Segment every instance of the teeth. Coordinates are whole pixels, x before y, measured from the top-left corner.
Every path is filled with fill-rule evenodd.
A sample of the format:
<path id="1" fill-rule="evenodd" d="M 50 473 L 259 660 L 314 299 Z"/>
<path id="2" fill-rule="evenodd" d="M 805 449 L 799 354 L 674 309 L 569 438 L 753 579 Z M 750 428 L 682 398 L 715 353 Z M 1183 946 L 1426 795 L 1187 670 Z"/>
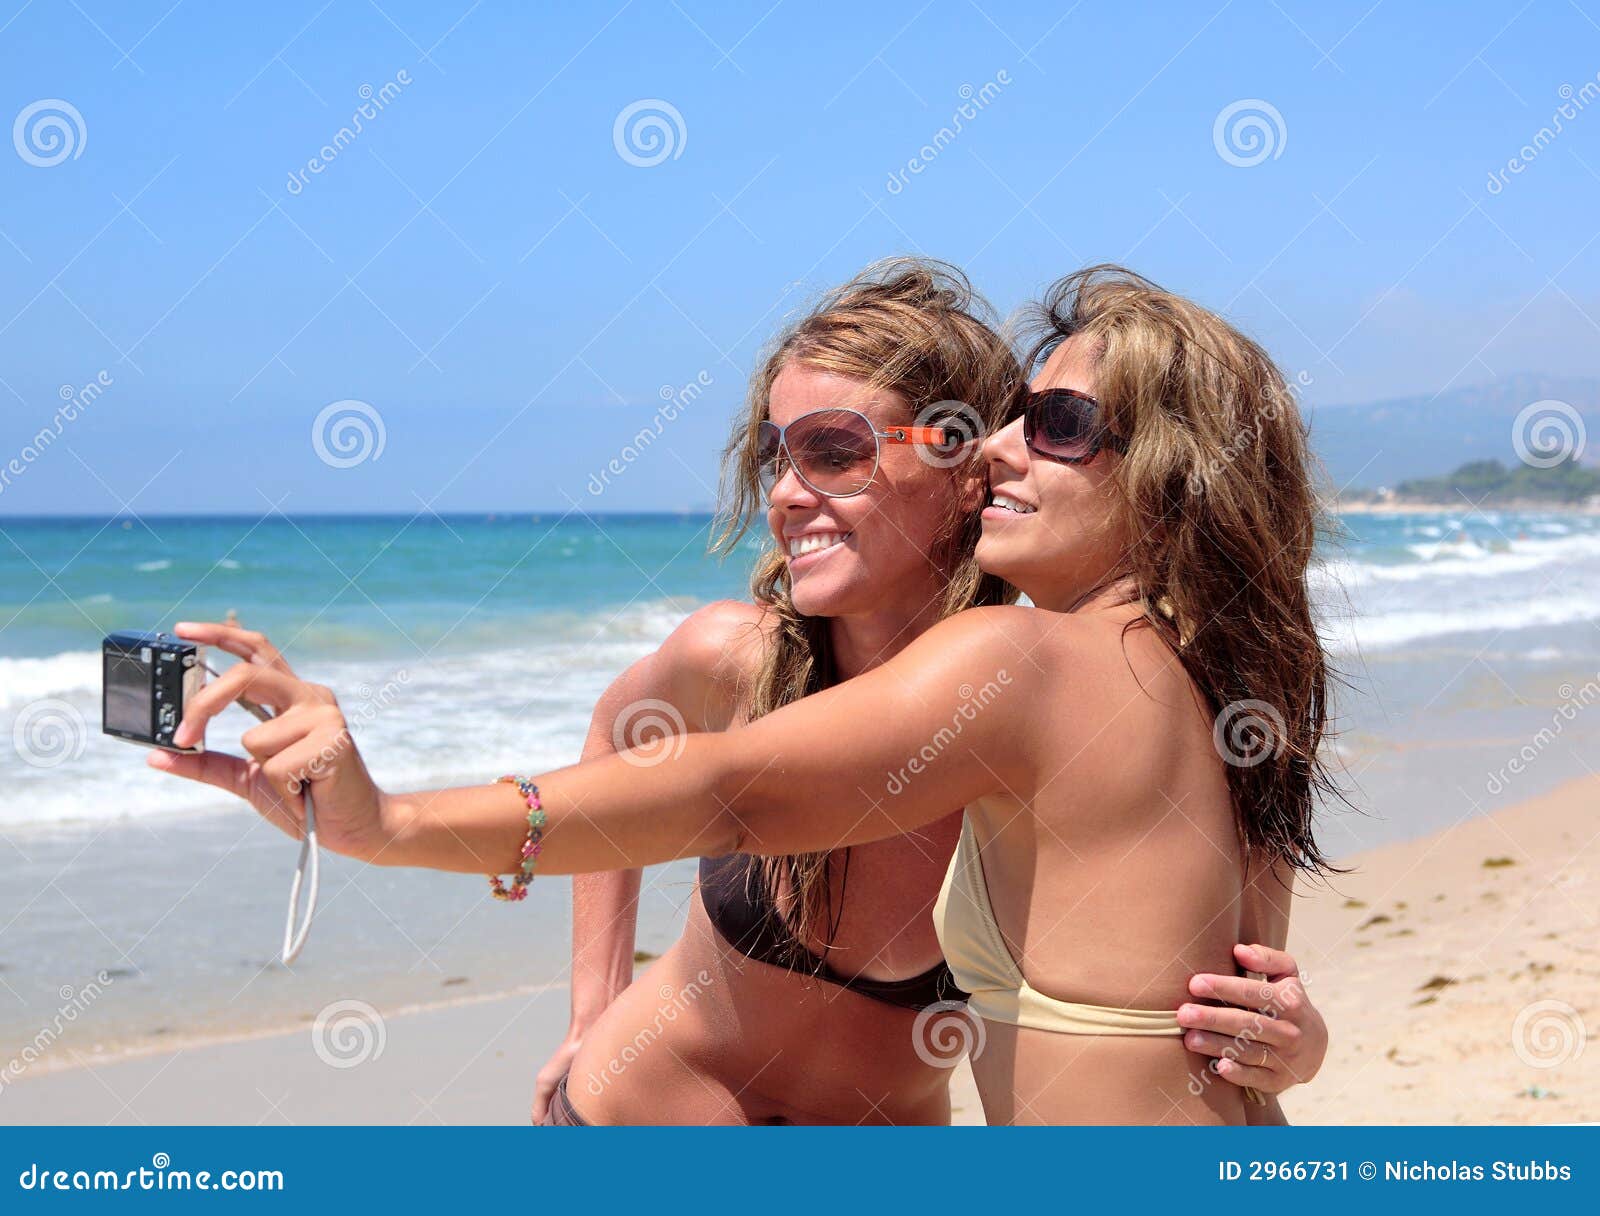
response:
<path id="1" fill-rule="evenodd" d="M 815 533 L 792 538 L 788 542 L 788 555 L 792 558 L 833 547 L 844 542 L 848 534 L 834 533 Z"/>
<path id="2" fill-rule="evenodd" d="M 1038 508 L 1021 503 L 1002 494 L 994 494 L 991 499 L 991 505 L 1019 514 L 1030 514 L 1035 512 Z"/>

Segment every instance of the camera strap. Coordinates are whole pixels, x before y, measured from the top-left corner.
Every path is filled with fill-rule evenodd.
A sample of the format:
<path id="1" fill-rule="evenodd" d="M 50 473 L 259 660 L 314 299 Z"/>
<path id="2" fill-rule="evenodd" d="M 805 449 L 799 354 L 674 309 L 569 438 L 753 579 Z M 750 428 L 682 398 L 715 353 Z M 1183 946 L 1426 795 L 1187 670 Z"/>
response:
<path id="1" fill-rule="evenodd" d="M 290 892 L 280 960 L 286 965 L 291 964 L 301 951 L 308 937 L 318 898 L 320 873 L 314 803 L 309 785 L 303 792 L 305 815 L 301 848 Z M 235 701 L 260 721 L 269 721 L 274 715 L 264 707 L 242 696 Z M 303 889 L 306 897 L 304 916 L 297 932 L 296 925 Z M 213 677 L 218 675 L 215 669 L 206 664 L 206 669 Z"/>

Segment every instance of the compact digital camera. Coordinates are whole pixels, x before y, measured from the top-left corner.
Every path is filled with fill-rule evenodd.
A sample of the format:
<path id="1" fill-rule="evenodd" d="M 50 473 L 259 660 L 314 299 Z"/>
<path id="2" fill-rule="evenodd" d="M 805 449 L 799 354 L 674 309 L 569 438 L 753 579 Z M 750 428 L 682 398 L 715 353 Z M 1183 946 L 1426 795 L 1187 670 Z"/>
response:
<path id="1" fill-rule="evenodd" d="M 203 744 L 182 748 L 173 745 L 173 735 L 183 718 L 186 704 L 205 684 L 204 646 L 163 632 L 125 631 L 112 633 L 103 640 L 103 684 L 102 717 L 104 733 L 126 741 L 175 752 L 196 753 L 203 751 Z"/>

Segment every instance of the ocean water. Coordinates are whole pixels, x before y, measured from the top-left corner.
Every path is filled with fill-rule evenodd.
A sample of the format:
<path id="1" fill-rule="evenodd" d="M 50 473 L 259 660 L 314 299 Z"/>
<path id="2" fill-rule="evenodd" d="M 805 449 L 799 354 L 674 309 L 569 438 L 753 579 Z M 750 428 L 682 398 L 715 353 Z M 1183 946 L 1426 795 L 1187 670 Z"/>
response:
<path id="1" fill-rule="evenodd" d="M 141 752 L 100 734 L 98 642 L 105 632 L 238 614 L 243 624 L 266 631 L 304 676 L 335 688 L 374 775 L 391 789 L 461 784 L 576 760 L 594 701 L 614 675 L 651 650 L 694 605 L 743 593 L 756 542 L 723 563 L 705 557 L 709 518 L 517 516 L 0 521 L 0 1044 L 27 1041 L 100 971 L 113 979 L 107 995 L 48 1054 L 56 1064 L 177 1034 L 228 1033 L 294 1024 L 336 1000 L 361 999 L 385 1008 L 563 982 L 568 960 L 567 882 L 547 880 L 511 911 L 486 899 L 479 879 L 325 862 L 323 903 L 305 955 L 289 970 L 273 962 L 296 847 L 228 796 L 146 770 Z M 1600 516 L 1545 513 L 1346 515 L 1314 572 L 1322 626 L 1345 682 L 1335 701 L 1338 757 L 1357 811 L 1328 810 L 1322 838 L 1333 856 L 1428 831 L 1527 797 L 1592 768 L 1600 737 Z M 692 862 L 652 870 L 640 919 L 640 948 L 658 952 L 674 938 L 694 880 Z M 226 750 L 254 720 L 232 708 L 213 722 L 209 744 Z"/>
<path id="2" fill-rule="evenodd" d="M 0 526 L 10 543 L 0 546 L 0 728 L 12 745 L 0 749 L 0 827 L 63 826 L 84 821 L 152 816 L 217 806 L 208 792 L 147 771 L 129 746 L 100 734 L 100 637 L 114 629 L 169 629 L 179 620 L 220 620 L 233 608 L 242 624 L 264 631 L 304 676 L 334 688 L 373 767 L 398 787 L 477 779 L 495 766 L 538 769 L 576 760 L 594 702 L 611 678 L 654 648 L 689 610 L 708 599 L 743 595 L 748 561 L 706 558 L 710 521 L 704 517 L 516 517 L 190 519 L 9 521 Z M 254 722 L 232 708 L 212 724 L 212 745 L 225 747 Z M 236 659 L 213 650 L 208 659 L 219 672 Z"/>

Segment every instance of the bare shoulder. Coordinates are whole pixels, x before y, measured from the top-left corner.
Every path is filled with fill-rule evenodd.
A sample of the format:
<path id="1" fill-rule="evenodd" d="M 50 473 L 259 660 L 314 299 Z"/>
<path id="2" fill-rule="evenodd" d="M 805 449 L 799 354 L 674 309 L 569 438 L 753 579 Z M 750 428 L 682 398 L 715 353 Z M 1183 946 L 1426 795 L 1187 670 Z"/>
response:
<path id="1" fill-rule="evenodd" d="M 931 675 L 960 677 L 963 685 L 993 678 L 1007 685 L 1020 684 L 1027 687 L 1039 673 L 1040 666 L 1032 657 L 1048 624 L 1045 618 L 1057 615 L 1018 605 L 1000 605 L 967 609 L 944 619 L 916 640 L 904 651 L 905 665 L 921 667 Z"/>
<path id="2" fill-rule="evenodd" d="M 775 626 L 770 611 L 751 603 L 723 599 L 695 609 L 668 637 L 657 651 L 644 662 L 651 687 L 658 690 L 655 694 L 678 707 L 697 730 L 724 730 L 742 717 L 739 710 L 759 670 Z"/>
<path id="3" fill-rule="evenodd" d="M 736 685 L 754 674 L 758 668 L 775 625 L 768 610 L 752 603 L 730 600 L 721 600 L 704 605 L 689 615 L 664 642 L 658 656 L 676 674 L 698 677 L 708 681 Z"/>
<path id="4" fill-rule="evenodd" d="M 924 636 L 944 651 L 962 654 L 964 662 L 973 667 L 1005 667 L 1012 681 L 1024 687 L 1033 685 L 1053 699 L 1100 698 L 1125 684 L 1165 702 L 1186 699 L 1192 690 L 1186 672 L 1166 643 L 1140 619 L 1113 612 L 1062 613 L 1028 606 L 1006 605 L 971 609 L 954 615 Z"/>

